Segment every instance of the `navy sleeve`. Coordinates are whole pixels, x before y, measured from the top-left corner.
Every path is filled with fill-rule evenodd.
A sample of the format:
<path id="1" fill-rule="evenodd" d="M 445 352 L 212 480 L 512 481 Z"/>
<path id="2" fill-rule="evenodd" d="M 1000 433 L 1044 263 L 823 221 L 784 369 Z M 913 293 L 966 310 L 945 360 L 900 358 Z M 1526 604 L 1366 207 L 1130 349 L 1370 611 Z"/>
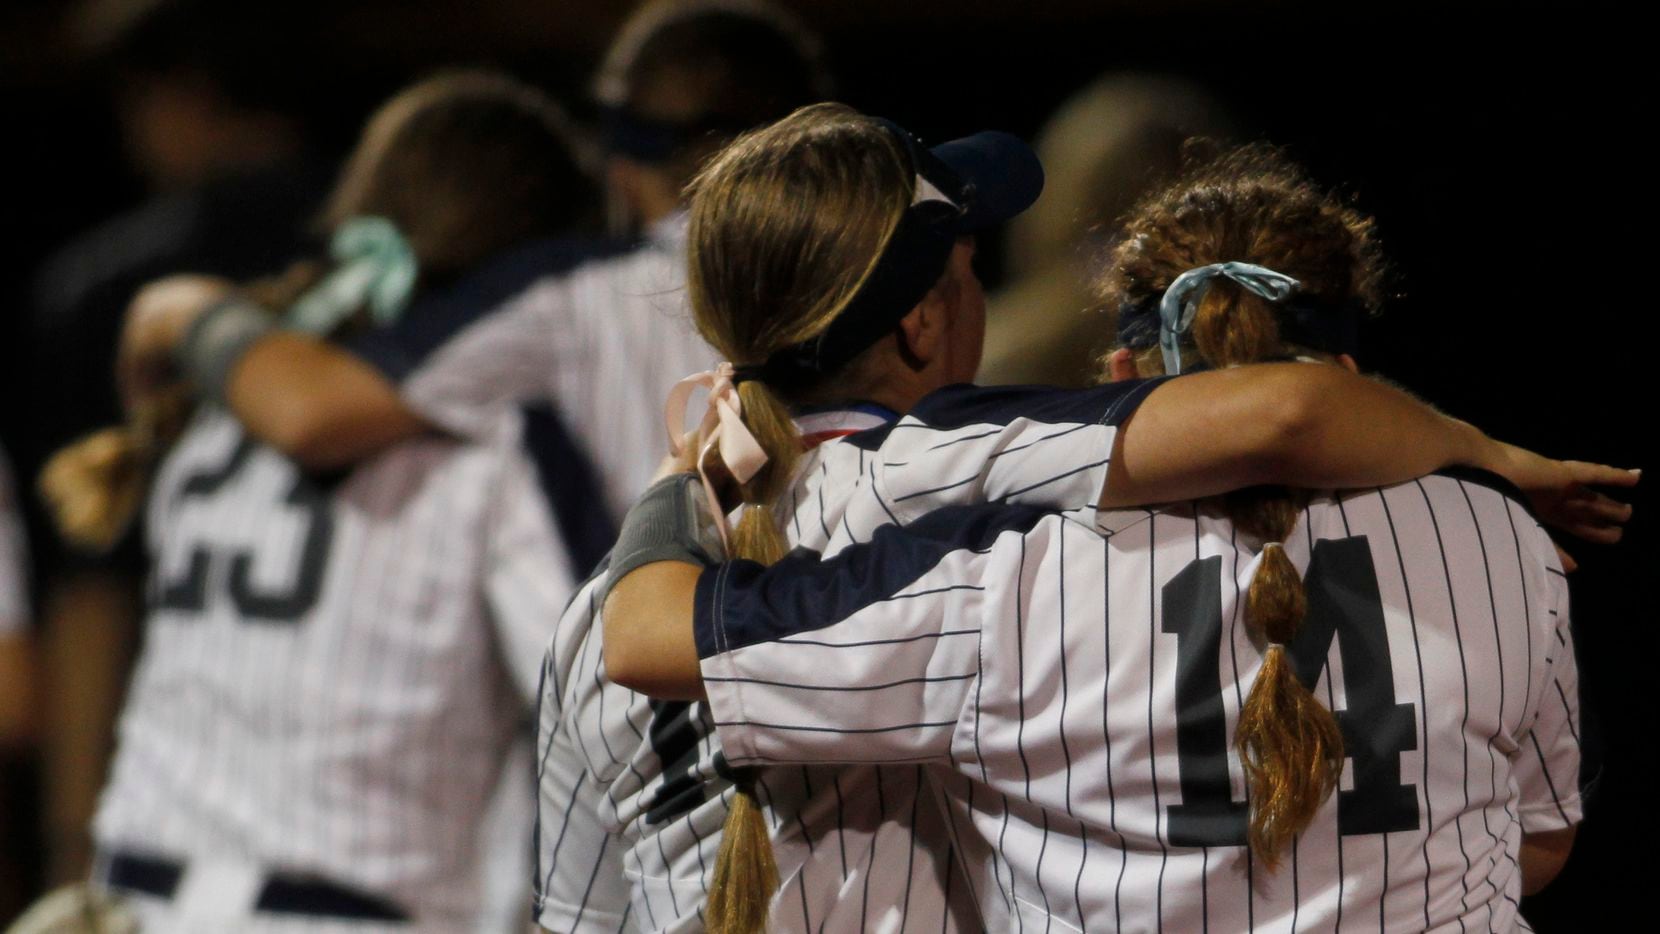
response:
<path id="1" fill-rule="evenodd" d="M 705 569 L 698 578 L 694 609 L 695 641 L 701 658 L 830 627 L 875 604 L 894 599 L 955 551 L 984 551 L 1003 532 L 1028 530 L 1052 512 L 1039 508 L 991 504 L 941 509 L 904 528 L 890 525 L 877 530 L 869 543 L 850 546 L 824 561 L 817 552 L 799 547 L 770 567 L 750 561 L 732 561 Z"/>

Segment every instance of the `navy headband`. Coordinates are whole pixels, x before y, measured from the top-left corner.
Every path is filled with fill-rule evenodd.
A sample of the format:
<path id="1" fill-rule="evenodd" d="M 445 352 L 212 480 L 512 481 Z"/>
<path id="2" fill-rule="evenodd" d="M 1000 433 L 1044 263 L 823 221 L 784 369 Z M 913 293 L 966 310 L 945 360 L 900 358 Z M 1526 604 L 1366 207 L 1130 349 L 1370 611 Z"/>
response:
<path id="1" fill-rule="evenodd" d="M 1249 284 L 1242 284 L 1247 290 L 1264 297 L 1275 307 L 1282 342 L 1334 355 L 1358 352 L 1360 323 L 1367 311 L 1366 303 L 1353 299 L 1336 304 L 1319 300 L 1294 288 L 1251 288 Z M 1199 277 L 1207 281 L 1174 297 L 1175 285 L 1164 293 L 1124 303 L 1119 308 L 1118 335 L 1120 345 L 1138 351 L 1160 346 L 1165 351 L 1167 372 L 1173 373 L 1196 368 L 1181 365 L 1179 346 L 1175 348 L 1175 369 L 1171 368 L 1172 343 L 1186 334 L 1192 324 L 1192 316 L 1208 282 L 1218 276 L 1234 279 L 1219 268 L 1224 265 L 1244 267 L 1249 264 L 1218 264 L 1188 272 L 1216 272 Z M 1168 322 L 1162 313 L 1171 299 L 1180 304 L 1182 313 L 1175 322 Z"/>
<path id="2" fill-rule="evenodd" d="M 927 294 L 944 273 L 957 238 L 1013 216 L 1035 200 L 1042 184 L 1041 166 L 1022 143 L 1000 134 L 980 134 L 930 150 L 897 125 L 883 119 L 880 124 L 907 149 L 916 178 L 912 204 L 903 213 L 870 275 L 826 330 L 810 340 L 776 351 L 763 363 L 735 367 L 735 383 L 754 378 L 780 388 L 804 387 L 845 365 L 887 333 Z M 983 173 L 989 180 L 985 194 L 965 173 Z M 964 173 L 947 164 L 936 151 L 958 160 Z"/>

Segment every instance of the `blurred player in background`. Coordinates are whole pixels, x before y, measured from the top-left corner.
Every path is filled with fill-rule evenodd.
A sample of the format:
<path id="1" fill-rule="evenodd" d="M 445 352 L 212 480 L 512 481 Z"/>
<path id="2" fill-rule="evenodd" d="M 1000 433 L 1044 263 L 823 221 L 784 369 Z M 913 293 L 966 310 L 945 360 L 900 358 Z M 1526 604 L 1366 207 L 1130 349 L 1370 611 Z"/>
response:
<path id="1" fill-rule="evenodd" d="M 83 433 L 119 418 L 119 405 L 108 381 L 87 377 L 109 369 L 127 304 L 140 285 L 181 268 L 238 278 L 268 274 L 314 243 L 309 223 L 329 184 L 329 163 L 315 151 L 313 113 L 321 78 L 291 65 L 293 52 L 314 39 L 308 1 L 226 5 L 209 0 L 88 0 L 72 5 L 67 32 L 84 58 L 78 65 L 106 89 L 121 137 L 121 154 L 144 195 L 140 204 L 78 235 L 47 258 L 34 279 L 27 323 L 28 354 L 18 357 L 31 398 L 53 400 L 10 439 L 21 477 L 30 478 L 48 454 Z M 135 539 L 93 557 L 65 552 L 45 537 L 37 543 L 41 656 L 45 679 L 42 737 L 44 812 L 50 880 L 63 881 L 84 876 L 90 851 L 86 830 L 111 747 L 113 725 L 137 641 L 142 551 Z"/>
<path id="2" fill-rule="evenodd" d="M 684 306 L 684 214 L 679 193 L 700 163 L 738 131 L 768 122 L 822 95 L 828 85 L 816 42 L 794 20 L 763 4 L 741 0 L 661 0 L 647 4 L 624 26 L 603 67 L 596 86 L 607 115 L 605 175 L 613 224 L 637 238 L 601 248 L 573 268 L 515 260 L 484 272 L 493 280 L 487 290 L 426 323 L 394 327 L 349 349 L 295 334 L 274 334 L 253 343 L 225 373 L 224 399 L 250 432 L 311 468 L 330 468 L 357 461 L 402 438 L 435 428 L 468 437 L 507 403 L 534 398 L 552 403 L 601 468 L 606 503 L 618 516 L 651 477 L 638 458 L 654 459 L 664 452 L 662 433 L 652 416 L 677 378 L 711 363 L 712 353 L 693 330 Z M 164 357 L 204 302 L 180 301 L 174 324 L 126 350 L 130 359 Z"/>
<path id="3" fill-rule="evenodd" d="M 989 928 L 1247 930 L 1258 925 L 1376 924 L 1387 929 L 1524 928 L 1516 903 L 1560 870 L 1579 815 L 1577 687 L 1563 573 L 1548 536 L 1496 476 L 1438 477 L 1338 496 L 1261 488 L 1214 501 L 1135 511 L 1051 510 L 1013 505 L 945 509 L 827 558 L 799 552 L 766 569 L 751 561 L 691 573 L 660 563 L 618 583 L 606 633 L 657 647 L 653 692 L 675 698 L 704 692 L 732 764 L 920 761 L 945 795 L 951 828 Z M 1381 263 L 1369 220 L 1320 191 L 1272 152 L 1247 148 L 1199 168 L 1134 212 L 1103 287 L 1126 347 L 1111 356 L 1112 375 L 1177 374 L 1292 358 L 1353 366 L 1357 320 L 1377 306 Z M 1598 496 L 1575 496 L 1559 516 L 1593 541 L 1614 541 L 1631 510 Z M 1579 473 L 1629 485 L 1624 472 L 1578 468 Z M 634 512 L 618 549 L 632 541 Z"/>
<path id="4" fill-rule="evenodd" d="M 600 499 L 586 457 L 551 411 L 504 409 L 467 444 L 437 436 L 409 441 L 344 474 L 318 480 L 246 434 L 221 407 L 203 405 L 161 464 L 148 507 L 148 541 L 155 560 L 145 646 L 121 723 L 117 759 L 95 823 L 94 890 L 114 893 L 153 930 L 334 929 L 472 930 L 480 916 L 477 831 L 508 746 L 535 686 L 536 663 L 560 608 L 606 535 L 586 535 Z M 298 297 L 284 303 L 283 327 L 362 340 L 394 321 L 420 322 L 441 295 L 446 309 L 469 289 L 468 272 L 506 252 L 557 253 L 559 236 L 590 214 L 562 113 L 539 92 L 499 76 L 461 73 L 425 81 L 396 96 L 372 118 L 330 201 L 331 263 L 291 278 Z M 211 400 L 233 348 L 278 326 L 260 307 L 232 298 L 200 316 L 186 342 L 218 341 L 220 354 L 190 354 L 182 373 Z M 163 389 L 177 373 L 129 367 L 122 382 L 134 404 Z M 160 326 L 139 300 L 130 328 Z"/>
<path id="5" fill-rule="evenodd" d="M 1227 138 L 1230 121 L 1202 88 L 1173 78 L 1129 74 L 1103 76 L 1069 97 L 1047 121 L 1033 144 L 1046 169 L 1045 191 L 1033 208 L 1010 224 L 1004 246 L 1006 283 L 988 298 L 987 347 L 978 382 L 985 384 L 1042 384 L 1075 387 L 1090 384 L 1107 330 L 1092 293 L 1096 265 L 1124 215 L 1143 194 L 1167 182 L 1179 171 L 1181 146 L 1189 137 Z"/>

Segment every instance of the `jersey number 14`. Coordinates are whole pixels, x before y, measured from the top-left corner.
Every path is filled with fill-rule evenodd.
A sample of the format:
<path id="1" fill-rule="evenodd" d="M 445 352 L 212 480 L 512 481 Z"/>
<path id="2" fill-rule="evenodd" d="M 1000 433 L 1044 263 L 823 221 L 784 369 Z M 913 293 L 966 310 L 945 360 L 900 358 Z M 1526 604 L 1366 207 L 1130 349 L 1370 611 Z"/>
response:
<path id="1" fill-rule="evenodd" d="M 1401 781 L 1400 753 L 1417 748 L 1416 706 L 1396 702 L 1391 660 L 1377 576 L 1365 536 L 1316 542 L 1306 576 L 1307 614 L 1288 650 L 1297 675 L 1313 691 L 1326 664 L 1334 637 L 1338 643 L 1346 707 L 1334 711 L 1343 735 L 1346 755 L 1352 762 L 1352 788 L 1338 791 L 1338 832 L 1355 835 L 1417 830 L 1420 822 L 1415 786 Z M 1214 556 L 1189 563 L 1163 590 L 1163 631 L 1177 635 L 1177 740 L 1182 802 L 1167 807 L 1169 843 L 1182 846 L 1242 846 L 1247 840 L 1248 802 L 1233 801 L 1228 764 L 1229 748 L 1220 674 L 1222 635 L 1221 583 L 1223 559 Z"/>

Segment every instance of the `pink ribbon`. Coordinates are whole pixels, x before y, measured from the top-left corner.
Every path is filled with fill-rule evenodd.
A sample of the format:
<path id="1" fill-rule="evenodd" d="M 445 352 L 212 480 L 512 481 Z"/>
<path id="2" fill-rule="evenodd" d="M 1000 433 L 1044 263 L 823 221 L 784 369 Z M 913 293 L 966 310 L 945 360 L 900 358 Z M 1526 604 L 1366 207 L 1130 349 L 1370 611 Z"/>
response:
<path id="1" fill-rule="evenodd" d="M 704 463 L 711 450 L 716 451 L 732 477 L 740 483 L 747 483 L 767 463 L 768 456 L 743 421 L 741 400 L 736 386 L 732 381 L 734 370 L 732 363 L 722 361 L 712 370 L 688 376 L 677 383 L 668 396 L 665 413 L 671 452 L 678 458 L 685 452 L 688 438 L 698 445 L 697 469 L 724 546 L 728 544 L 729 531 L 726 520 L 726 512 L 704 468 Z M 697 429 L 689 435 L 684 434 L 685 414 L 693 388 L 702 386 L 708 390 L 707 409 Z"/>

